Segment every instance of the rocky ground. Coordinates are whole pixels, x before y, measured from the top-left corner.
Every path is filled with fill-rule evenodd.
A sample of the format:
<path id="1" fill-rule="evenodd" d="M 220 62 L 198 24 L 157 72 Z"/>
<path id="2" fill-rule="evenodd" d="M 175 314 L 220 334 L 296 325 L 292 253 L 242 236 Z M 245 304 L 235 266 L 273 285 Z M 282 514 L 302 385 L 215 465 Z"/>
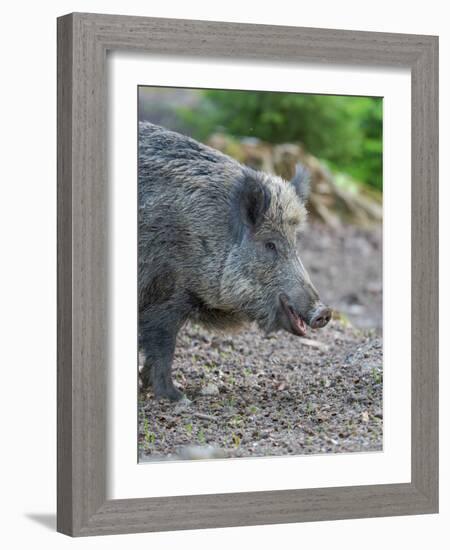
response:
<path id="1" fill-rule="evenodd" d="M 331 324 L 319 331 L 309 330 L 308 338 L 303 339 L 282 332 L 266 336 L 253 326 L 238 333 L 222 335 L 210 332 L 190 323 L 180 332 L 174 364 L 174 379 L 192 401 L 191 405 L 154 401 L 151 392 L 141 392 L 139 399 L 139 452 L 141 460 L 182 459 L 376 451 L 382 450 L 382 310 L 381 229 L 367 230 L 350 226 L 333 229 L 313 223 L 299 242 L 300 254 L 323 298 L 337 311 Z"/>

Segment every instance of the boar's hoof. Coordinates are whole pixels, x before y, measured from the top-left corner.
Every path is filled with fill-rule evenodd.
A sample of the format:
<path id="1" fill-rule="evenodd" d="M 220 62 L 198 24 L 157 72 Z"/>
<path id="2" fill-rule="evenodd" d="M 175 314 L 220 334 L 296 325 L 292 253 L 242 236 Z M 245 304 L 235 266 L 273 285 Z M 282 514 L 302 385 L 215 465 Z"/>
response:
<path id="1" fill-rule="evenodd" d="M 184 401 L 189 401 L 184 394 L 184 393 L 177 388 L 173 384 L 169 387 L 159 388 L 154 388 L 155 398 L 158 400 L 163 399 L 167 399 L 171 401 L 178 401 L 176 402 Z"/>
<path id="2" fill-rule="evenodd" d="M 158 381 L 154 380 L 151 369 L 145 368 L 140 372 L 139 381 L 139 386 L 141 390 L 146 391 L 153 389 L 154 395 L 156 400 L 167 399 L 171 401 L 182 401 L 187 399 L 183 392 L 176 387 L 171 380 L 164 379 Z"/>
<path id="3" fill-rule="evenodd" d="M 144 369 L 139 373 L 139 388 L 144 391 L 149 390 L 151 387 L 151 380 L 150 373 L 148 370 Z"/>

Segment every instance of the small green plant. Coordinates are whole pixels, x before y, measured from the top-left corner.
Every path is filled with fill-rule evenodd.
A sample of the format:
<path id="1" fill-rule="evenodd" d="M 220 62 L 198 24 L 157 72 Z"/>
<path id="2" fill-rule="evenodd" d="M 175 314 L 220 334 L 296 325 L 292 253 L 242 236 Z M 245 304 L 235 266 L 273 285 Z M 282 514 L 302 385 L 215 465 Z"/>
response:
<path id="1" fill-rule="evenodd" d="M 147 418 L 145 417 L 144 416 L 143 425 L 143 430 L 144 436 L 148 433 L 149 429 L 149 423 Z"/>
<path id="2" fill-rule="evenodd" d="M 191 435 L 193 430 L 193 426 L 192 423 L 189 423 L 185 425 L 185 429 L 188 434 Z"/>
<path id="3" fill-rule="evenodd" d="M 237 427 L 243 424 L 243 419 L 240 415 L 236 415 L 230 419 L 229 424 L 232 426 Z"/>
<path id="4" fill-rule="evenodd" d="M 347 315 L 342 312 L 337 312 L 336 315 L 340 323 L 345 327 L 351 326 L 351 323 Z"/>
<path id="5" fill-rule="evenodd" d="M 372 367 L 372 376 L 374 380 L 375 383 L 378 384 L 382 383 L 383 378 L 383 374 L 382 370 L 380 370 L 374 367 L 373 369 Z"/>
<path id="6" fill-rule="evenodd" d="M 241 437 L 237 434 L 233 432 L 232 435 L 232 439 L 234 447 L 237 448 L 240 446 L 241 442 Z"/>
<path id="7" fill-rule="evenodd" d="M 200 429 L 199 433 L 198 434 L 198 440 L 200 444 L 204 445 L 206 442 L 206 437 L 203 429 Z"/>
<path id="8" fill-rule="evenodd" d="M 149 423 L 147 418 L 144 418 L 143 424 L 143 428 L 145 445 L 148 448 L 154 445 L 156 441 L 156 434 L 149 429 Z"/>

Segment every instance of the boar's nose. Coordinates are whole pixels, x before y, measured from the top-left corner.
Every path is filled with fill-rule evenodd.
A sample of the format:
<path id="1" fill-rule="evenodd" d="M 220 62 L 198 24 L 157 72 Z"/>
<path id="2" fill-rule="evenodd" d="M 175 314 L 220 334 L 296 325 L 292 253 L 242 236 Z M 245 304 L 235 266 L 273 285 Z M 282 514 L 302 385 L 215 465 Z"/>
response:
<path id="1" fill-rule="evenodd" d="M 324 327 L 330 321 L 332 312 L 330 308 L 321 304 L 316 309 L 311 318 L 310 323 L 311 328 L 315 329 Z"/>

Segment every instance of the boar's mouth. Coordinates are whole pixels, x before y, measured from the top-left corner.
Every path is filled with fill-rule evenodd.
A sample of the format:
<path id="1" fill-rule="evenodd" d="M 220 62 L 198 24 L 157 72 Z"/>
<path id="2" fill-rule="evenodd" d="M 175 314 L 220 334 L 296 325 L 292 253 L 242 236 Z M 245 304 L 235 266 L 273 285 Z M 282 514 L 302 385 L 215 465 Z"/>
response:
<path id="1" fill-rule="evenodd" d="M 300 314 L 295 311 L 293 307 L 289 303 L 288 298 L 284 295 L 280 295 L 280 302 L 282 306 L 282 309 L 288 322 L 289 322 L 290 330 L 293 334 L 300 336 L 306 336 L 306 325 Z"/>

